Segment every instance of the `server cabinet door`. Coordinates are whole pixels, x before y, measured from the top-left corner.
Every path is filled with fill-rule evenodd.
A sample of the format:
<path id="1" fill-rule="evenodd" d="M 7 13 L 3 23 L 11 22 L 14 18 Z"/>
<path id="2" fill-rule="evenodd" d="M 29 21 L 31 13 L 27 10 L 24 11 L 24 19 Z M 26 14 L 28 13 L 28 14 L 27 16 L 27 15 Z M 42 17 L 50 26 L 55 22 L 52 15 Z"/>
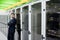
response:
<path id="1" fill-rule="evenodd" d="M 35 4 L 32 6 L 32 10 L 31 19 L 31 36 L 32 34 L 31 40 L 41 40 L 41 3 L 37 3 L 39 4 Z"/>
<path id="2" fill-rule="evenodd" d="M 29 36 L 28 38 L 29 34 L 28 27 L 28 7 L 27 6 L 23 8 L 22 17 L 22 40 L 28 40 Z"/>

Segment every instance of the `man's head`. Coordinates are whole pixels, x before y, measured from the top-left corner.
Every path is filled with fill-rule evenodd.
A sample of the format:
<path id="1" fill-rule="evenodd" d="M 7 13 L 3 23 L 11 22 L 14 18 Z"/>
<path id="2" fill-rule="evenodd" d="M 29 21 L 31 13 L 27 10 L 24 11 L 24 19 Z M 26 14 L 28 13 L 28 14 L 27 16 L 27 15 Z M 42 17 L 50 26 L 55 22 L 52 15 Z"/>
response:
<path id="1" fill-rule="evenodd" d="M 11 18 L 15 18 L 15 14 L 13 13 L 11 13 Z"/>

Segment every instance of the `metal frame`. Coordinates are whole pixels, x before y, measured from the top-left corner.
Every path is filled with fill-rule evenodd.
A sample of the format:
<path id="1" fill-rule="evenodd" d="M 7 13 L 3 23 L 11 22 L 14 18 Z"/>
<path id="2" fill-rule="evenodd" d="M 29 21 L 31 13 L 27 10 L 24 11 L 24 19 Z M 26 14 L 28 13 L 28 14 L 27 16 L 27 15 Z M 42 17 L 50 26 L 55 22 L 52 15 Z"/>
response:
<path id="1" fill-rule="evenodd" d="M 21 24 L 20 22 L 21 26 L 21 30 L 22 30 L 22 15 L 23 9 L 22 11 L 23 8 L 21 6 L 20 12 L 20 16 Z M 22 31 L 21 32 L 21 40 L 23 40 L 23 38 L 22 35 L 23 37 Z"/>
<path id="2" fill-rule="evenodd" d="M 42 39 L 45 40 L 46 40 L 46 1 L 43 1 L 41 4 L 41 15 L 42 13 L 41 20 L 41 31 Z"/>
<path id="3" fill-rule="evenodd" d="M 28 18 L 29 22 L 28 26 L 29 24 L 29 32 L 31 33 L 31 4 L 29 4 L 28 10 L 29 8 L 28 12 L 28 16 L 30 16 Z M 29 36 L 29 40 L 31 40 L 31 34 Z"/>

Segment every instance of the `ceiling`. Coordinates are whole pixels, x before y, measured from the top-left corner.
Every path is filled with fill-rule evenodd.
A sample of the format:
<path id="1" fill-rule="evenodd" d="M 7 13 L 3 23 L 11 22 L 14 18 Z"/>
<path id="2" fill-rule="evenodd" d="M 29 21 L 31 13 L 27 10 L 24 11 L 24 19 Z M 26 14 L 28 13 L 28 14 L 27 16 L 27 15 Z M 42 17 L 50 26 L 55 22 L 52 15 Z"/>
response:
<path id="1" fill-rule="evenodd" d="M 13 5 L 14 6 L 16 6 L 12 4 L 17 4 L 15 3 L 20 4 L 16 2 L 27 1 L 25 0 L 0 0 L 0 10 L 4 10 L 4 9 L 9 7 Z M 50 0 L 53 2 L 60 2 L 60 1 L 52 0 L 54 1 Z"/>
<path id="2" fill-rule="evenodd" d="M 8 7 L 8 6 L 12 6 L 11 5 L 16 3 L 22 0 L 0 0 L 0 10 L 1 10 Z"/>
<path id="3" fill-rule="evenodd" d="M 21 2 L 23 0 L 0 0 L 0 10 L 5 10 L 3 9 L 13 5 L 14 4 L 18 3 L 16 2 Z"/>

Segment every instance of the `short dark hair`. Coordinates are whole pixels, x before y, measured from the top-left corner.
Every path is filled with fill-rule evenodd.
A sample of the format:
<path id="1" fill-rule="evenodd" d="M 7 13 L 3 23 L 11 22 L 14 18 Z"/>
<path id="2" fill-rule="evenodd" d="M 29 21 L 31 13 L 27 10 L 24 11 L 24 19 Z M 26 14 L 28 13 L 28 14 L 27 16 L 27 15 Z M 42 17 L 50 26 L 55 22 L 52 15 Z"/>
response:
<path id="1" fill-rule="evenodd" d="M 13 14 L 14 15 L 16 14 L 12 13 L 11 12 L 11 16 Z"/>

